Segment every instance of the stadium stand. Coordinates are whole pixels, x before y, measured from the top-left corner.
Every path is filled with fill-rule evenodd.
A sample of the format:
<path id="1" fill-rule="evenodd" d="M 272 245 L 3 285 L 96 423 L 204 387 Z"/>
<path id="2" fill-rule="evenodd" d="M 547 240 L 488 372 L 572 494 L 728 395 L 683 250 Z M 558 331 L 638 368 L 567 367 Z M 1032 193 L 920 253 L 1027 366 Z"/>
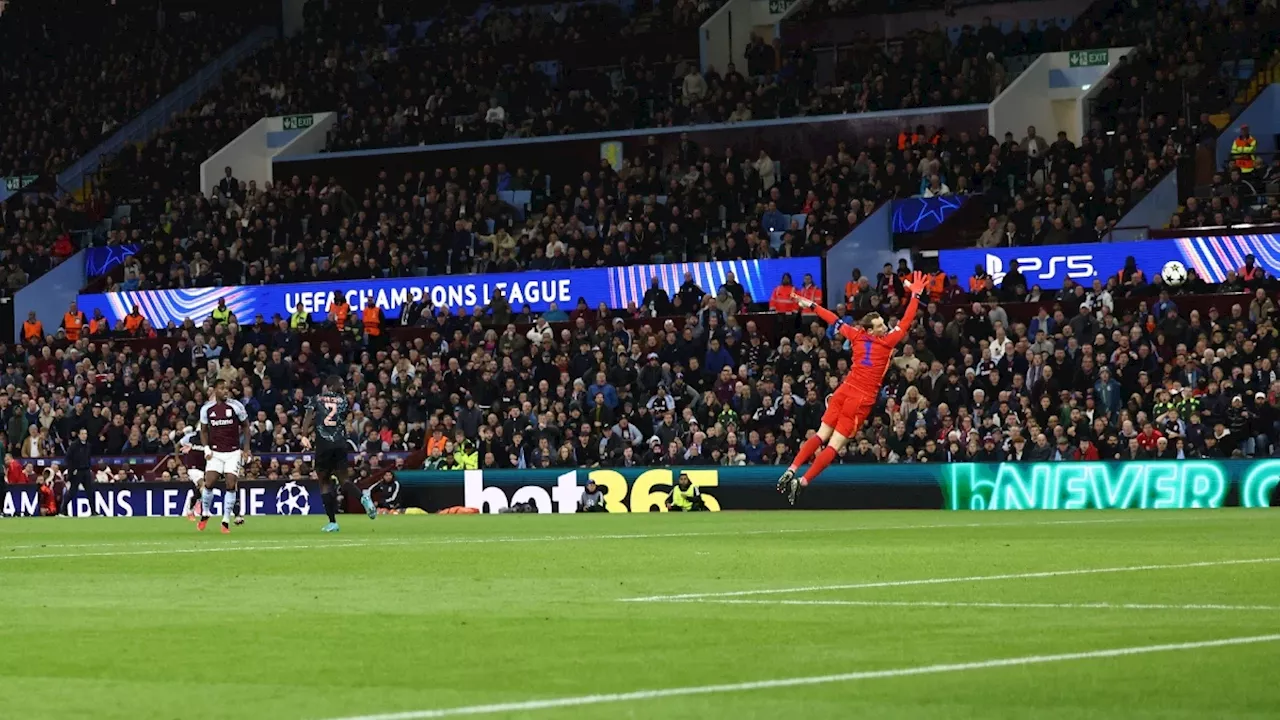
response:
<path id="1" fill-rule="evenodd" d="M 383 15 L 403 18 L 392 63 L 384 19 L 338 1 L 307 9 L 322 28 L 276 44 L 148 144 L 124 155 L 86 204 L 50 200 L 29 219 L 6 207 L 6 238 L 20 241 L 6 267 L 31 265 L 15 258 L 58 247 L 58 222 L 94 226 L 119 197 L 136 209 L 110 231 L 110 244 L 139 243 L 142 248 L 107 281 L 124 290 L 566 268 L 681 260 L 819 256 L 883 201 L 929 190 L 938 160 L 953 191 L 983 192 L 1013 219 L 1014 244 L 1097 240 L 1089 228 L 1057 228 L 1058 218 L 1118 218 L 1134 193 L 1160 179 L 1185 149 L 1217 135 L 1200 115 L 1229 105 L 1234 83 L 1218 80 L 1208 61 L 1263 57 L 1269 52 L 1275 13 L 1167 3 L 1129 14 L 1106 2 L 1062 41 L 1116 46 L 1138 34 L 1148 42 L 1098 103 L 1092 162 L 1062 145 L 933 131 L 901 145 L 896 138 L 849 138 L 826 158 L 775 158 L 688 144 L 631 159 L 620 173 L 592 166 L 572 180 L 509 167 L 431 168 L 407 177 L 371 177 L 366 187 L 346 188 L 321 178 L 298 178 L 263 188 L 233 182 L 210 197 L 195 181 L 198 163 L 260 116 L 332 105 L 348 115 L 331 141 L 334 149 L 520 135 L 526 119 L 545 117 L 547 133 L 730 117 L 740 96 L 751 118 L 988 100 L 996 86 L 974 65 L 988 45 L 943 44 L 941 65 L 914 68 L 935 55 L 888 56 L 900 73 L 851 65 L 836 95 L 815 89 L 806 48 L 777 55 L 765 72 L 688 81 L 674 57 L 658 78 L 624 67 L 601 77 L 648 108 L 640 114 L 545 84 L 543 69 L 522 62 L 506 93 L 501 131 L 424 120 L 435 89 L 402 104 L 403 90 L 417 91 L 406 60 L 424 48 L 449 48 L 432 61 L 449 80 L 439 91 L 473 120 L 486 116 L 501 47 L 546 41 L 547 23 L 571 23 L 580 38 L 607 31 L 637 35 L 691 27 L 713 7 L 678 3 L 670 15 L 627 18 L 596 4 L 527 14 L 513 3 L 479 19 L 475 3 L 451 2 L 417 36 L 420 3 L 388 3 Z M 112 465 L 107 481 L 180 477 L 173 443 L 201 404 L 209 378 L 229 379 L 251 412 L 259 477 L 307 474 L 296 454 L 302 403 L 324 375 L 342 374 L 360 406 L 349 435 L 366 473 L 420 459 L 434 468 L 775 464 L 794 453 L 849 363 L 849 350 L 807 317 L 770 311 L 763 298 L 690 295 L 623 309 L 564 308 L 568 319 L 550 324 L 501 300 L 483 308 L 415 307 L 400 324 L 372 337 L 326 322 L 314 327 L 281 318 L 242 318 L 155 329 L 139 318 L 111 329 L 93 319 L 75 340 L 50 325 L 26 344 L 1 347 L 0 429 L 8 452 L 46 466 L 61 454 L 72 431 L 88 427 L 99 456 L 155 456 L 154 466 Z M 936 292 L 890 373 L 874 419 L 838 462 L 911 462 L 1268 456 L 1280 448 L 1280 379 L 1274 366 L 1276 280 L 1261 273 L 1211 286 L 1194 276 L 1177 288 L 1131 272 L 1087 288 L 1074 285 L 1053 293 L 980 284 L 971 294 L 953 283 Z M 840 315 L 902 314 L 901 276 L 890 268 L 839 308 Z M 1168 75 L 1195 85 L 1197 95 L 1169 101 Z M 1048 162 L 1030 164 L 1022 147 L 1042 149 Z M 1227 176 L 1213 185 L 1239 195 L 1239 182 Z M 1184 221 L 1217 221 L 1213 207 Z M 1065 189 L 1076 215 L 1055 201 Z"/>
<path id="2" fill-rule="evenodd" d="M 208 7 L 175 11 L 171 2 L 162 10 L 159 2 L 125 3 L 12 0 L 0 20 L 0 46 L 5 47 L 5 61 L 0 71 L 0 90 L 6 99 L 0 114 L 4 137 L 0 144 L 0 176 L 55 174 L 179 84 L 244 34 L 254 15 L 244 9 L 254 3 L 236 2 L 217 12 Z"/>
<path id="3" fill-rule="evenodd" d="M 1244 62 L 1262 64 L 1272 57 L 1280 16 L 1268 4 L 1244 7 L 1189 2 L 1143 5 L 1135 10 L 1124 3 L 1094 5 L 1098 25 L 1076 22 L 1067 42 L 1077 47 L 1092 46 L 1100 33 L 1110 47 L 1133 45 L 1137 51 L 1104 80 L 1105 86 L 1094 101 L 1090 127 L 1079 147 L 1061 134 L 1056 138 L 1039 137 L 1029 128 L 1006 128 L 1002 144 L 987 158 L 978 153 L 951 154 L 939 169 L 943 178 L 963 180 L 967 187 L 980 189 L 992 208 L 987 225 L 975 241 L 978 247 L 1086 243 L 1109 239 L 1121 218 L 1182 161 L 1194 159 L 1197 148 L 1219 136 L 1210 115 L 1227 110 L 1245 80 L 1238 71 Z M 1213 225 L 1212 217 L 1197 219 L 1180 212 L 1180 220 Z"/>

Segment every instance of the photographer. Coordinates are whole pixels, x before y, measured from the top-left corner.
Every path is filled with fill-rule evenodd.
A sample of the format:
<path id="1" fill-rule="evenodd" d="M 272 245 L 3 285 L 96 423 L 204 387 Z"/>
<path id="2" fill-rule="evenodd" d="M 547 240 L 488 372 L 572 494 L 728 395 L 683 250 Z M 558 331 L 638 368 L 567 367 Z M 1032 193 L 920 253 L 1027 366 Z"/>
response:
<path id="1" fill-rule="evenodd" d="M 390 512 L 398 512 L 402 510 L 402 506 L 399 500 L 400 486 L 393 473 L 387 471 L 382 477 L 371 489 L 371 495 L 375 501 L 378 509 Z"/>
<path id="2" fill-rule="evenodd" d="M 588 480 L 578 504 L 578 512 L 606 512 L 607 510 L 603 492 L 593 480 L 589 479 Z"/>
<path id="3" fill-rule="evenodd" d="M 64 481 L 58 465 L 55 464 L 42 472 L 41 479 L 37 489 L 38 493 L 37 515 L 50 517 L 58 515 L 58 501 L 56 493 L 57 483 Z"/>
<path id="4" fill-rule="evenodd" d="M 665 504 L 668 511 L 679 512 L 705 511 L 707 509 L 701 497 L 700 492 L 687 473 L 682 472 L 679 476 L 677 484 L 673 486 Z"/>

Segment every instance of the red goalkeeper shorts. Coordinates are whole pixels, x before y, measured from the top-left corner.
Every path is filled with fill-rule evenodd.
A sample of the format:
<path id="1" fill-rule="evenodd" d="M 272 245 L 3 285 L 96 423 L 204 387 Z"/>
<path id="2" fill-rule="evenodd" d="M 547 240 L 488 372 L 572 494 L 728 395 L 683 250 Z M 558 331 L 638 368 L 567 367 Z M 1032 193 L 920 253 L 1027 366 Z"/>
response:
<path id="1" fill-rule="evenodd" d="M 867 397 L 850 386 L 842 384 L 829 398 L 827 408 L 822 417 L 822 423 L 834 428 L 835 432 L 846 438 L 852 437 L 870 415 L 875 401 L 874 397 Z"/>

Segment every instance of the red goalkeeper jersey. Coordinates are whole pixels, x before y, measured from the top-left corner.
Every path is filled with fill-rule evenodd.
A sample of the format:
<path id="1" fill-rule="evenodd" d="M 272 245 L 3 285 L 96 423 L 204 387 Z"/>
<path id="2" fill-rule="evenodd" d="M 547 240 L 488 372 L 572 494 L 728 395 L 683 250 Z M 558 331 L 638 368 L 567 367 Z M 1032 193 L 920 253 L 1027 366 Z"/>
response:
<path id="1" fill-rule="evenodd" d="M 852 348 L 851 370 L 846 374 L 843 382 L 859 394 L 872 399 L 877 395 L 888 366 L 898 346 L 906 336 L 916 316 L 919 300 L 917 295 L 913 293 L 899 324 L 883 336 L 878 337 L 859 326 L 850 325 L 840 320 L 835 314 L 820 305 L 814 308 L 821 319 L 829 324 L 835 324 L 840 335 L 849 340 Z"/>

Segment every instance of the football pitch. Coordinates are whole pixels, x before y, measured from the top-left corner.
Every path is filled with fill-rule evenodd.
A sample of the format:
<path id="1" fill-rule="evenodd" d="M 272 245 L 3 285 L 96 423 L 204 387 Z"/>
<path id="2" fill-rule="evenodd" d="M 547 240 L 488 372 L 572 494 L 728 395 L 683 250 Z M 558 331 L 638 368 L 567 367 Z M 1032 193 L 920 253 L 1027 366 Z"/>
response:
<path id="1" fill-rule="evenodd" d="M 0 519 L 0 718 L 220 718 L 388 720 L 466 716 L 501 718 L 1049 718 L 1274 718 L 1280 715 L 1280 512 L 1234 510 L 1041 513 L 792 512 L 554 516 L 344 517 L 338 535 L 321 535 L 317 518 L 255 517 L 228 538 L 178 519 Z"/>

